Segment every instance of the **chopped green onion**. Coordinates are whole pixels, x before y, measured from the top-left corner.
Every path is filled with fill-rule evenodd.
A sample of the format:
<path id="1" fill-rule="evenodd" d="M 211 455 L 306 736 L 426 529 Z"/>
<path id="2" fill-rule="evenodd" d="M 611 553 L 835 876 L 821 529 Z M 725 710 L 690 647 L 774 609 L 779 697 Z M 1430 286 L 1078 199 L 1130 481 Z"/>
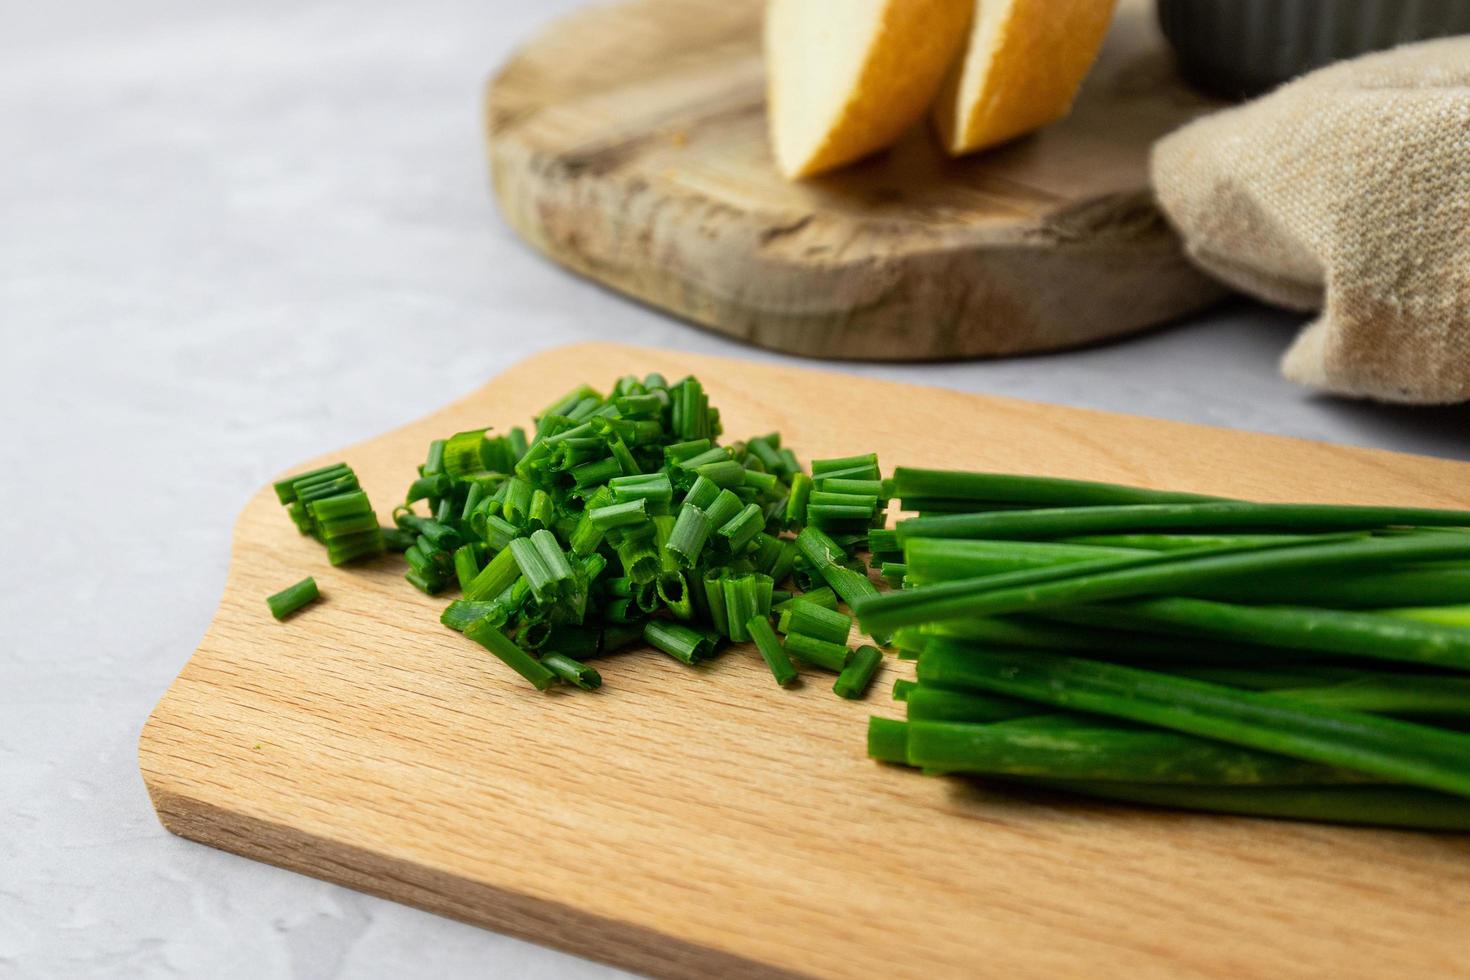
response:
<path id="1" fill-rule="evenodd" d="M 803 635 L 799 633 L 790 633 L 785 637 L 784 648 L 787 653 L 813 665 L 839 674 L 847 664 L 853 652 L 845 645 Z"/>
<path id="2" fill-rule="evenodd" d="M 792 479 L 791 489 L 787 499 L 784 516 L 784 522 L 789 527 L 795 527 L 806 524 L 807 519 L 807 506 L 813 487 L 812 479 L 805 474 L 797 473 Z"/>
<path id="3" fill-rule="evenodd" d="M 755 590 L 754 576 L 742 575 L 734 577 L 727 577 L 722 580 L 728 629 L 727 637 L 735 642 L 745 642 L 750 638 L 746 630 L 746 625 L 752 617 L 759 615 Z"/>
<path id="4" fill-rule="evenodd" d="M 666 571 L 661 573 L 656 581 L 656 595 L 665 607 L 678 619 L 687 621 L 693 618 L 694 611 L 690 587 L 684 574 L 679 571 Z"/>
<path id="5" fill-rule="evenodd" d="M 650 620 L 645 624 L 642 635 L 645 641 L 657 649 L 688 665 L 693 665 L 711 656 L 713 644 L 706 635 L 681 624 L 658 620 Z"/>
<path id="6" fill-rule="evenodd" d="M 595 690 L 601 686 L 602 680 L 600 674 L 591 667 L 559 652 L 547 652 L 540 657 L 540 664 L 562 680 L 588 691 Z"/>
<path id="7" fill-rule="evenodd" d="M 667 463 L 678 464 L 707 452 L 712 448 L 712 442 L 707 438 L 687 440 L 668 445 L 663 448 L 663 456 Z"/>
<path id="8" fill-rule="evenodd" d="M 478 643 L 530 682 L 537 690 L 544 691 L 553 685 L 558 679 L 556 674 L 536 660 L 532 655 L 518 646 L 504 633 L 487 619 L 475 622 L 465 629 L 464 635 Z"/>
<path id="9" fill-rule="evenodd" d="M 746 622 L 746 631 L 770 670 L 778 685 L 784 687 L 790 686 L 798 678 L 798 673 L 765 616 L 755 615 Z"/>
<path id="10" fill-rule="evenodd" d="M 853 571 L 838 563 L 837 558 L 843 553 L 832 539 L 814 527 L 807 527 L 797 535 L 797 545 L 802 553 L 834 592 L 857 611 L 859 603 L 878 596 L 878 590 L 868 578 Z M 871 635 L 883 642 L 884 634 L 866 627 Z M 908 593 L 890 593 L 889 595 L 902 595 Z"/>
<path id="11" fill-rule="evenodd" d="M 666 550 L 675 557 L 680 566 L 686 569 L 692 569 L 696 564 L 708 538 L 711 528 L 711 523 L 706 512 L 697 506 L 687 503 L 681 508 L 666 545 Z"/>
<path id="12" fill-rule="evenodd" d="M 520 575 L 521 571 L 513 551 L 508 547 L 495 555 L 463 591 L 464 600 L 479 601 L 494 599 L 513 584 Z"/>
<path id="13" fill-rule="evenodd" d="M 640 584 L 652 583 L 662 568 L 658 553 L 651 538 L 631 538 L 623 540 L 615 549 L 626 574 Z"/>
<path id="14" fill-rule="evenodd" d="M 765 524 L 763 510 L 753 502 L 718 528 L 718 534 L 725 542 L 726 547 L 733 553 L 738 554 L 743 552 L 746 548 L 763 529 Z"/>
<path id="15" fill-rule="evenodd" d="M 308 484 L 315 480 L 326 478 L 335 478 L 350 474 L 350 470 L 345 463 L 339 462 L 277 481 L 272 486 L 280 504 L 286 505 L 296 501 L 295 484 Z"/>
<path id="16" fill-rule="evenodd" d="M 308 577 L 268 597 L 267 602 L 272 616 L 277 620 L 283 620 L 298 610 L 320 598 L 319 589 L 313 577 Z"/>
<path id="17" fill-rule="evenodd" d="M 841 697 L 848 699 L 860 699 L 865 695 L 874 676 L 882 661 L 882 652 L 872 645 L 863 645 L 858 647 L 839 675 L 834 684 L 834 692 Z"/>
<path id="18" fill-rule="evenodd" d="M 642 523 L 647 519 L 647 498 L 637 498 L 623 502 L 589 509 L 584 513 L 594 526 L 604 531 L 612 528 Z"/>
<path id="19" fill-rule="evenodd" d="M 817 460 L 812 460 L 811 471 L 814 478 L 825 476 L 831 477 L 835 473 L 857 469 L 871 472 L 877 475 L 877 466 L 878 462 L 876 454 L 864 454 L 847 457 Z M 866 478 L 877 479 L 876 475 Z"/>
<path id="20" fill-rule="evenodd" d="M 547 565 L 536 545 L 528 538 L 513 539 L 508 548 L 514 559 L 516 566 L 527 581 L 533 594 L 538 601 L 547 601 L 553 597 L 557 589 L 557 582 L 552 571 Z"/>
<path id="21" fill-rule="evenodd" d="M 667 473 L 661 471 L 656 473 L 617 477 L 607 483 L 619 505 L 638 500 L 653 501 L 666 505 L 671 501 L 673 494 L 673 486 Z"/>
<path id="22" fill-rule="evenodd" d="M 604 484 L 612 478 L 621 475 L 623 471 L 619 461 L 615 458 L 610 456 L 605 459 L 582 464 L 571 471 L 575 486 L 582 488 Z"/>
<path id="23" fill-rule="evenodd" d="M 553 583 L 558 590 L 565 594 L 573 587 L 574 581 L 573 570 L 571 565 L 552 532 L 542 529 L 532 534 L 529 540 L 536 550 Z"/>
<path id="24" fill-rule="evenodd" d="M 467 589 L 478 574 L 480 569 L 476 545 L 472 544 L 461 545 L 454 553 L 453 558 L 454 567 L 457 579 L 462 590 Z"/>
<path id="25" fill-rule="evenodd" d="M 727 489 L 719 492 L 715 499 L 705 511 L 713 528 L 719 528 L 738 515 L 744 507 L 738 496 Z"/>
<path id="26" fill-rule="evenodd" d="M 763 494 L 773 493 L 779 485 L 779 479 L 776 474 L 759 472 L 746 467 L 741 486 L 754 489 Z"/>
<path id="27" fill-rule="evenodd" d="M 472 601 L 461 599 L 450 603 L 441 614 L 440 623 L 461 633 L 472 623 L 488 618 L 492 624 L 498 627 L 504 625 L 508 617 L 505 607 L 497 601 Z"/>
<path id="28" fill-rule="evenodd" d="M 836 643 L 845 645 L 852 626 L 852 617 L 809 601 L 803 596 L 795 599 L 781 612 L 778 628 L 783 634 L 795 632 Z"/>
<path id="29" fill-rule="evenodd" d="M 807 591 L 778 604 L 774 608 L 779 612 L 783 612 L 793 604 L 798 601 L 820 606 L 827 609 L 836 610 L 838 603 L 837 594 L 829 587 L 825 585 L 819 588 Z"/>
<path id="30" fill-rule="evenodd" d="M 436 595 L 444 589 L 445 585 L 442 579 L 436 576 L 428 575 L 416 569 L 411 568 L 403 577 L 421 591 L 429 595 Z"/>
<path id="31" fill-rule="evenodd" d="M 723 488 L 729 489 L 743 485 L 746 471 L 741 464 L 733 460 L 726 459 L 719 461 L 706 463 L 698 466 L 695 471 L 701 476 Z"/>
<path id="32" fill-rule="evenodd" d="M 815 490 L 823 493 L 835 495 L 853 495 L 865 498 L 873 498 L 875 502 L 885 496 L 883 481 L 875 479 L 870 480 L 833 478 L 824 477 L 815 481 Z"/>

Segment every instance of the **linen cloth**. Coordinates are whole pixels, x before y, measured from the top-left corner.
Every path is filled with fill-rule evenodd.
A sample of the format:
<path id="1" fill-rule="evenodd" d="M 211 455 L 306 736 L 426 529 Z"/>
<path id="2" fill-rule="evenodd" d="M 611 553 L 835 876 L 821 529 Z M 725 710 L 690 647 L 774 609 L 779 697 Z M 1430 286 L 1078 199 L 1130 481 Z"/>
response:
<path id="1" fill-rule="evenodd" d="M 1335 64 L 1298 79 L 1255 101 L 1199 119 L 1158 142 L 1152 157 L 1152 182 L 1162 208 L 1184 239 L 1188 255 L 1204 270 L 1245 293 L 1283 307 L 1321 312 L 1286 350 L 1281 369 L 1294 382 L 1333 393 L 1407 403 L 1433 404 L 1470 401 L 1470 35 L 1414 44 Z"/>

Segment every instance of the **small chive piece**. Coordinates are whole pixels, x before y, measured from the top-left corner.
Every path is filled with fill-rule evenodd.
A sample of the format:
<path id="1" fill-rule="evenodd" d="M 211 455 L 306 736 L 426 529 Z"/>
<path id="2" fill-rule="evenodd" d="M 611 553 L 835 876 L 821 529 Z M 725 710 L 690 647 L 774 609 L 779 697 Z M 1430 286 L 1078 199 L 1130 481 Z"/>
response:
<path id="1" fill-rule="evenodd" d="M 268 597 L 266 601 L 273 617 L 279 621 L 320 598 L 319 589 L 313 577 L 308 577 L 281 591 Z"/>
<path id="2" fill-rule="evenodd" d="M 773 473 L 760 472 L 746 467 L 742 486 L 754 488 L 764 495 L 775 491 L 779 483 L 777 475 Z"/>
<path id="3" fill-rule="evenodd" d="M 588 509 L 585 514 L 595 527 L 604 531 L 614 528 L 642 523 L 647 519 L 647 499 L 640 497 L 622 502 Z"/>
<path id="4" fill-rule="evenodd" d="M 574 571 L 566 555 L 562 550 L 553 532 L 543 529 L 532 534 L 530 540 L 550 575 L 555 588 L 560 594 L 565 595 L 573 591 L 575 586 Z"/>
<path id="5" fill-rule="evenodd" d="M 403 576 L 408 582 L 427 595 L 436 595 L 444 589 L 443 579 L 428 575 L 417 569 L 412 568 Z"/>
<path id="6" fill-rule="evenodd" d="M 606 485 L 611 489 L 615 499 L 620 505 L 639 499 L 668 505 L 671 501 L 673 494 L 673 486 L 667 473 L 661 471 L 649 474 L 639 474 L 614 478 Z"/>
<path id="7" fill-rule="evenodd" d="M 285 505 L 294 502 L 297 498 L 295 488 L 296 483 L 307 484 L 315 480 L 338 477 L 350 472 L 345 463 L 336 463 L 289 477 L 274 483 L 273 488 L 281 504 Z"/>
<path id="8" fill-rule="evenodd" d="M 520 572 L 526 579 L 537 601 L 549 601 L 554 598 L 558 586 L 552 571 L 547 565 L 536 545 L 529 538 L 519 538 L 512 540 L 508 548 Z"/>
<path id="9" fill-rule="evenodd" d="M 520 533 L 518 529 L 498 515 L 489 515 L 484 517 L 480 534 L 485 544 L 490 550 L 498 552 L 508 546 L 509 542 Z"/>
<path id="10" fill-rule="evenodd" d="M 464 632 L 467 637 L 480 644 L 527 680 L 540 691 L 545 691 L 557 681 L 557 675 L 539 662 L 528 652 L 522 649 L 487 618 L 470 625 Z"/>
<path id="11" fill-rule="evenodd" d="M 698 477 L 690 487 L 682 503 L 695 506 L 703 510 L 707 510 L 721 494 L 721 488 L 709 480 L 703 477 Z"/>
<path id="12" fill-rule="evenodd" d="M 463 598 L 472 601 L 494 599 L 515 582 L 520 573 L 513 551 L 508 547 L 495 555 L 463 591 Z"/>
<path id="13" fill-rule="evenodd" d="M 709 451 L 712 447 L 711 441 L 706 438 L 677 442 L 664 447 L 663 451 L 665 462 L 672 464 L 680 464 Z"/>
<path id="14" fill-rule="evenodd" d="M 713 645 L 708 636 L 687 626 L 660 620 L 649 620 L 644 626 L 643 637 L 646 642 L 663 652 L 688 665 L 694 665 L 708 657 L 712 652 Z"/>
<path id="15" fill-rule="evenodd" d="M 721 567 L 706 569 L 700 581 L 712 625 L 717 632 L 728 637 L 730 633 L 723 582 L 724 577 L 728 574 L 728 569 Z"/>
<path id="16" fill-rule="evenodd" d="M 544 529 L 554 526 L 556 519 L 556 508 L 551 496 L 542 489 L 537 488 L 533 492 L 527 515 L 527 523 L 530 528 Z"/>
<path id="17" fill-rule="evenodd" d="M 876 454 L 871 453 L 848 457 L 818 460 L 813 460 L 811 466 L 813 478 L 838 478 L 838 473 L 843 478 L 878 479 L 878 462 Z M 861 471 L 868 475 L 853 477 L 849 476 L 850 471 Z"/>
<path id="18" fill-rule="evenodd" d="M 724 525 L 741 512 L 744 506 L 739 497 L 727 489 L 719 492 L 717 496 L 705 510 L 713 528 L 718 528 Z"/>
<path id="19" fill-rule="evenodd" d="M 681 571 L 667 571 L 660 573 L 655 586 L 658 598 L 676 618 L 686 621 L 693 619 L 694 613 L 690 587 L 686 576 Z"/>
<path id="20" fill-rule="evenodd" d="M 778 612 L 784 611 L 792 604 L 799 601 L 816 605 L 831 610 L 837 610 L 838 600 L 835 592 L 827 585 L 822 587 L 801 593 L 786 600 L 775 607 Z"/>
<path id="21" fill-rule="evenodd" d="M 752 616 L 760 615 L 754 585 L 754 577 L 749 574 L 735 577 L 727 577 L 722 581 L 730 639 L 735 642 L 744 642 L 750 639 L 745 627 Z"/>
<path id="22" fill-rule="evenodd" d="M 806 601 L 804 597 L 798 597 L 780 613 L 779 628 L 782 633 L 800 633 L 834 643 L 845 644 L 852 625 L 852 618 L 846 614 Z"/>
<path id="23" fill-rule="evenodd" d="M 861 645 L 854 653 L 837 678 L 833 690 L 839 696 L 848 699 L 859 699 L 863 697 L 882 661 L 882 653 L 878 648 L 871 645 Z"/>
<path id="24" fill-rule="evenodd" d="M 668 538 L 666 549 L 683 569 L 691 569 L 697 564 L 700 553 L 704 548 L 711 529 L 711 522 L 706 512 L 696 505 L 691 504 L 686 501 L 685 505 L 681 507 L 677 518 Z"/>
<path id="25" fill-rule="evenodd" d="M 746 469 L 738 462 L 730 459 L 724 459 L 719 461 L 706 463 L 697 467 L 695 471 L 699 475 L 724 488 L 730 489 L 744 485 Z"/>
<path id="26" fill-rule="evenodd" d="M 804 525 L 807 519 L 806 512 L 810 495 L 813 488 L 813 480 L 804 473 L 797 473 L 792 479 L 790 492 L 788 496 L 784 516 L 785 524 L 789 527 Z"/>
<path id="27" fill-rule="evenodd" d="M 852 607 L 858 601 L 878 596 L 878 590 L 867 577 L 838 563 L 845 554 L 833 540 L 817 528 L 808 526 L 797 537 L 797 544 L 803 554 L 834 592 Z M 880 634 L 878 630 L 870 629 L 870 633 L 881 642 L 886 642 L 885 636 Z M 888 593 L 890 597 L 905 593 Z"/>
<path id="28" fill-rule="evenodd" d="M 758 504 L 751 503 L 719 528 L 717 533 L 726 541 L 726 547 L 734 554 L 741 554 L 760 531 L 764 530 L 764 513 Z"/>
<path id="29" fill-rule="evenodd" d="M 453 560 L 456 576 L 461 590 L 467 589 L 479 573 L 480 569 L 476 546 L 472 544 L 461 545 L 454 553 Z"/>
<path id="30" fill-rule="evenodd" d="M 492 625 L 503 626 L 507 618 L 506 609 L 497 601 L 471 601 L 462 599 L 451 602 L 442 613 L 440 619 L 441 624 L 462 633 L 470 625 L 483 619 L 492 619 Z"/>
<path id="31" fill-rule="evenodd" d="M 827 641 L 797 633 L 787 634 L 784 644 L 786 652 L 810 664 L 839 674 L 846 666 L 852 655 L 851 650 L 842 644 Z"/>
<path id="32" fill-rule="evenodd" d="M 610 456 L 601 460 L 582 464 L 571 471 L 576 488 L 585 488 L 602 484 L 615 477 L 623 475 L 621 466 L 616 458 Z"/>
<path id="33" fill-rule="evenodd" d="M 746 624 L 746 631 L 756 646 L 778 684 L 783 687 L 791 685 L 798 677 L 798 673 L 765 616 L 756 615 L 751 617 Z"/>
<path id="34" fill-rule="evenodd" d="M 379 528 L 383 538 L 385 550 L 395 552 L 404 552 L 414 544 L 417 535 L 410 531 L 394 527 L 392 528 Z"/>
<path id="35" fill-rule="evenodd" d="M 584 690 L 590 691 L 599 688 L 602 682 L 601 676 L 595 669 L 568 656 L 557 652 L 550 652 L 542 655 L 540 659 L 541 664 L 561 679 Z"/>

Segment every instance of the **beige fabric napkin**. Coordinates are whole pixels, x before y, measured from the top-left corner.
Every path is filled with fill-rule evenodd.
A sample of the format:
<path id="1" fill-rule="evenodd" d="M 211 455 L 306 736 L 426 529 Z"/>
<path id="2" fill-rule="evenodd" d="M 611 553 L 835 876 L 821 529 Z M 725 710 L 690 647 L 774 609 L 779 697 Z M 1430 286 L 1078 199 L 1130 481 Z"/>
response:
<path id="1" fill-rule="evenodd" d="M 1280 306 L 1321 312 L 1285 353 L 1282 370 L 1293 381 L 1335 393 L 1409 403 L 1450 403 L 1470 400 L 1470 41 L 1470 36 L 1415 44 L 1329 66 L 1250 103 L 1197 120 L 1158 143 L 1153 156 L 1153 182 L 1162 207 L 1183 236 L 1189 254 L 1205 270 L 1244 292 Z"/>

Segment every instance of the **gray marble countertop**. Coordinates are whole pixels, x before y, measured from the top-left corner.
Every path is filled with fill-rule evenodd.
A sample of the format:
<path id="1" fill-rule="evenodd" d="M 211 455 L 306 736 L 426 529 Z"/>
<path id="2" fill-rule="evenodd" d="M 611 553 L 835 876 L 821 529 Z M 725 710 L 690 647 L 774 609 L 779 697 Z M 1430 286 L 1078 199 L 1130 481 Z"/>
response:
<path id="1" fill-rule="evenodd" d="M 487 194 L 478 116 L 481 80 L 514 43 L 573 2 L 325 0 L 132 0 L 10 5 L 0 46 L 0 337 L 2 563 L 0 598 L 0 976 L 52 977 L 598 976 L 617 971 L 176 839 L 158 826 L 136 768 L 138 727 L 201 636 L 223 585 L 232 520 L 250 493 L 282 468 L 426 414 L 539 348 L 596 337 L 764 360 L 775 357 L 682 325 L 565 274 L 522 247 L 496 217 Z M 1241 302 L 1175 328 L 1106 347 L 1042 358 L 935 366 L 849 366 L 862 374 L 1356 444 L 1470 459 L 1470 409 L 1394 409 L 1319 398 L 1279 380 L 1274 361 L 1299 321 Z"/>

